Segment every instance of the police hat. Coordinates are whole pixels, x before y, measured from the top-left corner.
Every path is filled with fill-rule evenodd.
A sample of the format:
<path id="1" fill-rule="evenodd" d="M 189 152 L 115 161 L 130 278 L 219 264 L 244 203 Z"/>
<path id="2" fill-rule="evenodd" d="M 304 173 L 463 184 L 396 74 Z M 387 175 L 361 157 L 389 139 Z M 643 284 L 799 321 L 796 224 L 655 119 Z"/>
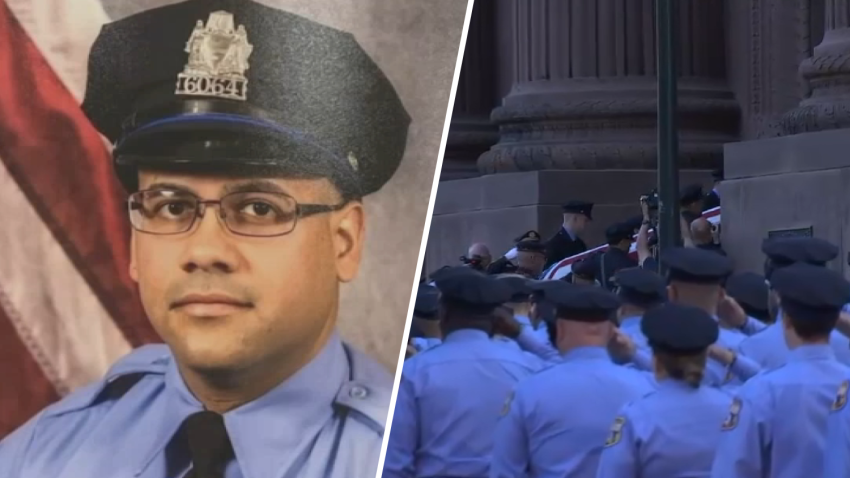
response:
<path id="1" fill-rule="evenodd" d="M 113 154 L 117 174 L 127 189 L 136 189 L 138 168 L 309 178 L 329 178 L 348 199 L 378 191 L 395 172 L 404 154 L 410 119 L 391 83 L 351 34 L 248 0 L 191 0 L 141 12 L 103 27 L 90 52 L 87 89 L 83 109 L 95 127 L 115 145 Z"/>
<path id="2" fill-rule="evenodd" d="M 516 246 L 516 250 L 519 252 L 530 252 L 545 253 L 545 244 L 539 241 L 533 240 L 525 240 L 520 242 Z"/>
<path id="3" fill-rule="evenodd" d="M 725 284 L 726 294 L 734 299 L 738 302 L 748 315 L 757 318 L 766 318 L 768 314 L 768 287 L 765 281 L 765 277 L 759 274 L 748 272 L 734 273 L 728 278 Z"/>
<path id="4" fill-rule="evenodd" d="M 572 274 L 588 280 L 594 279 L 598 270 L 597 257 L 599 257 L 595 255 L 585 257 L 574 262 L 571 267 Z"/>
<path id="5" fill-rule="evenodd" d="M 544 299 L 557 308 L 557 318 L 567 320 L 586 322 L 603 322 L 611 319 L 614 313 L 622 304 L 615 294 L 599 287 L 588 285 L 576 285 L 558 281 L 562 286 L 544 289 Z"/>
<path id="6" fill-rule="evenodd" d="M 583 215 L 592 221 L 592 211 L 594 204 L 590 202 L 575 200 L 571 200 L 562 206 L 563 212 Z"/>
<path id="7" fill-rule="evenodd" d="M 698 184 L 691 184 L 684 188 L 680 193 L 680 206 L 686 206 L 692 204 L 700 200 L 704 197 L 702 186 Z"/>
<path id="8" fill-rule="evenodd" d="M 497 276 L 496 280 L 510 287 L 512 294 L 510 300 L 510 302 L 518 303 L 527 302 L 530 296 L 533 292 L 529 279 L 517 274 L 509 274 L 502 276 Z"/>
<path id="9" fill-rule="evenodd" d="M 837 246 L 823 239 L 812 237 L 790 237 L 786 238 L 769 238 L 764 240 L 762 244 L 762 252 L 777 266 L 784 266 L 799 262 L 807 263 L 815 265 L 823 265 L 837 257 L 839 250 Z"/>
<path id="10" fill-rule="evenodd" d="M 423 284 L 419 286 L 416 297 L 414 307 L 414 315 L 419 318 L 428 319 L 435 319 L 437 316 L 439 291 L 433 286 Z"/>
<path id="11" fill-rule="evenodd" d="M 649 270 L 637 267 L 618 270 L 612 280 L 618 285 L 618 295 L 624 302 L 633 304 L 642 307 L 648 307 L 666 300 L 666 287 L 663 279 L 657 274 Z"/>
<path id="12" fill-rule="evenodd" d="M 526 240 L 540 241 L 542 240 L 540 234 L 534 230 L 530 230 L 525 233 L 514 240 L 515 244 Z"/>
<path id="13" fill-rule="evenodd" d="M 605 229 L 606 240 L 609 245 L 617 244 L 624 240 L 633 240 L 634 230 L 630 225 L 624 222 L 616 223 Z"/>
<path id="14" fill-rule="evenodd" d="M 693 354 L 701 352 L 719 339 L 719 324 L 705 311 L 696 307 L 673 303 L 668 303 L 646 312 L 641 321 L 641 331 L 647 337 L 649 345 L 654 349 L 675 354 Z"/>
<path id="15" fill-rule="evenodd" d="M 721 284 L 733 270 L 731 259 L 711 251 L 697 248 L 687 248 L 679 247 L 662 253 L 662 261 L 668 268 L 668 279 L 672 281 L 701 284 Z"/>
<path id="16" fill-rule="evenodd" d="M 782 308 L 792 317 L 798 320 L 806 320 L 825 321 L 837 319 L 839 311 L 850 301 L 850 285 L 841 274 L 821 266 L 803 263 L 798 263 L 780 269 L 775 272 L 771 281 L 771 286 L 779 295 Z"/>
<path id="17" fill-rule="evenodd" d="M 434 281 L 440 292 L 442 302 L 465 309 L 471 312 L 482 313 L 490 312 L 498 306 L 508 302 L 512 297 L 514 291 L 510 286 L 502 281 L 480 273 L 474 271 L 470 272 L 451 272 L 442 274 Z"/>

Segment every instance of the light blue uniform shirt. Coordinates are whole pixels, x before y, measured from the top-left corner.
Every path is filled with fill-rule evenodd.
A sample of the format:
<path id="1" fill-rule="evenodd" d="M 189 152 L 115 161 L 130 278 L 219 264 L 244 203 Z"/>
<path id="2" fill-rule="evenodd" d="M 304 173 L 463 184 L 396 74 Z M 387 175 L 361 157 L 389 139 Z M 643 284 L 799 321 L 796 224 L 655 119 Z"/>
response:
<path id="1" fill-rule="evenodd" d="M 439 338 L 434 338 L 416 337 L 412 339 L 412 343 L 417 352 L 421 352 L 429 349 L 438 345 L 442 343 L 442 340 Z"/>
<path id="2" fill-rule="evenodd" d="M 731 397 L 718 389 L 710 387 L 693 388 L 683 381 L 666 379 L 659 382 L 658 390 L 625 406 L 614 422 L 600 462 L 596 478 L 701 478 L 709 476 L 716 448 L 720 438 L 720 424 L 728 413 Z"/>
<path id="3" fill-rule="evenodd" d="M 850 477 L 850 409 L 847 405 L 850 388 L 850 379 L 843 381 L 836 393 L 836 397 L 831 410 L 831 414 L 828 418 L 824 472 L 821 478 Z"/>
<path id="4" fill-rule="evenodd" d="M 756 362 L 764 369 L 771 369 L 779 367 L 787 361 L 790 351 L 785 340 L 781 321 L 777 321 L 762 331 L 749 337 L 740 343 L 738 350 L 741 354 Z M 850 340 L 839 332 L 833 331 L 830 337 L 830 345 L 838 361 L 850 367 Z"/>
<path id="5" fill-rule="evenodd" d="M 505 402 L 518 381 L 531 375 L 540 364 L 522 353 L 493 340 L 483 331 L 467 329 L 453 332 L 447 336 L 442 344 L 405 361 L 400 382 L 382 477 L 387 478 L 410 477 L 486 477 L 490 466 L 494 431 Z"/>
<path id="6" fill-rule="evenodd" d="M 830 347 L 826 345 L 805 345 L 791 351 L 786 364 L 756 376 L 741 387 L 722 426 L 723 432 L 712 470 L 712 478 L 787 478 L 818 477 L 822 475 L 826 443 L 827 419 L 840 385 L 850 374 L 850 369 L 837 361 Z"/>
<path id="7" fill-rule="evenodd" d="M 522 325 L 529 328 L 533 333 L 533 334 L 540 343 L 545 344 L 551 347 L 552 345 L 545 323 L 541 321 L 536 327 L 532 325 L 531 320 L 528 316 L 520 315 L 516 315 L 515 319 Z"/>
<path id="8" fill-rule="evenodd" d="M 616 413 L 627 403 L 654 390 L 654 383 L 641 373 L 612 363 L 606 349 L 599 347 L 585 347 L 572 350 L 563 356 L 562 362 L 520 383 L 498 426 L 490 473 L 490 478 L 541 477 L 594 477 L 600 454 Z"/>
<path id="9" fill-rule="evenodd" d="M 0 477 L 17 478 L 172 478 L 186 474 L 190 464 L 188 455 L 167 459 L 177 447 L 169 443 L 186 417 L 204 409 L 184 384 L 168 346 L 157 344 L 137 349 L 117 363 L 102 380 L 80 390 L 44 410 L 0 444 Z M 334 335 L 314 359 L 294 375 L 263 396 L 224 414 L 224 422 L 234 448 L 236 460 L 227 465 L 226 478 L 280 478 L 296 476 L 373 478 L 377 469 L 384 427 L 392 391 L 392 379 L 380 365 L 347 347 Z M 123 380 L 139 380 L 120 397 L 109 396 Z"/>

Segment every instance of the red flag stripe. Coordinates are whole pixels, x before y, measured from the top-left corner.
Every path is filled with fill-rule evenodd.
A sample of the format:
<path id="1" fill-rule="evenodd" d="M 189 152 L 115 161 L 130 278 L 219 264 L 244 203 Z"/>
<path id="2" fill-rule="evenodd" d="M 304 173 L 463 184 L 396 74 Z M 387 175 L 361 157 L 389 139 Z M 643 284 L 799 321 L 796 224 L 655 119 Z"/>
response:
<path id="1" fill-rule="evenodd" d="M 3 2 L 0 6 L 0 158 L 71 260 L 101 301 L 132 346 L 159 340 L 142 311 L 135 288 L 126 270 L 128 259 L 128 227 L 123 207 L 123 196 L 112 172 L 109 154 L 100 137 L 85 117 L 76 101 Z"/>
<path id="2" fill-rule="evenodd" d="M 3 382 L 0 395 L 0 439 L 8 434 L 41 410 L 46 405 L 58 399 L 59 396 L 52 382 L 48 380 L 41 366 L 32 355 L 34 353 L 21 338 L 7 313 L 8 301 L 3 299 L 2 291 L 0 291 L 0 338 L 0 376 Z M 12 310 L 9 314 L 16 313 Z"/>

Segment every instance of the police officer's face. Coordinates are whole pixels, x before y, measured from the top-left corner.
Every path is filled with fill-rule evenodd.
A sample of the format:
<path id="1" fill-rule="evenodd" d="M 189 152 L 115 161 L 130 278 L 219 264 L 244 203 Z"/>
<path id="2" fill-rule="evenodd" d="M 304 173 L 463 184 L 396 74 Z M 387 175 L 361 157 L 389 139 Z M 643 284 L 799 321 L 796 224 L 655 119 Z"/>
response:
<path id="1" fill-rule="evenodd" d="M 274 367 L 288 358 L 309 356 L 320 348 L 324 339 L 332 333 L 337 313 L 339 284 L 353 279 L 359 266 L 364 233 L 364 213 L 361 205 L 354 201 L 338 211 L 299 218 L 291 233 L 275 237 L 251 237 L 238 235 L 226 229 L 218 216 L 218 206 L 211 206 L 188 232 L 171 235 L 155 235 L 134 231 L 132 239 L 131 276 L 138 282 L 143 304 L 156 330 L 170 346 L 183 366 L 201 370 L 241 370 L 264 365 Z M 144 172 L 140 174 L 140 190 L 167 187 L 185 190 L 205 200 L 217 200 L 240 186 L 285 192 L 301 204 L 339 204 L 340 196 L 326 180 L 240 179 Z"/>

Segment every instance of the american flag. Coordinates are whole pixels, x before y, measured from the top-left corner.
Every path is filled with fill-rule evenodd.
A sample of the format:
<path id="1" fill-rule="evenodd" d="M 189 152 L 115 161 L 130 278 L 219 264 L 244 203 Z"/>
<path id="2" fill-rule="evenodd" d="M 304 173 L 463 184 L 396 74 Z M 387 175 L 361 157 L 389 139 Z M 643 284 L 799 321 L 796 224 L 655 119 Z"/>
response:
<path id="1" fill-rule="evenodd" d="M 113 176 L 109 148 L 79 108 L 84 93 L 88 52 L 101 26 L 110 20 L 100 0 L 0 0 L 0 411 L 0 439 L 60 396 L 100 377 L 115 360 L 140 344 L 158 340 L 138 301 L 136 289 L 127 272 L 129 227 L 124 210 L 124 193 Z"/>

